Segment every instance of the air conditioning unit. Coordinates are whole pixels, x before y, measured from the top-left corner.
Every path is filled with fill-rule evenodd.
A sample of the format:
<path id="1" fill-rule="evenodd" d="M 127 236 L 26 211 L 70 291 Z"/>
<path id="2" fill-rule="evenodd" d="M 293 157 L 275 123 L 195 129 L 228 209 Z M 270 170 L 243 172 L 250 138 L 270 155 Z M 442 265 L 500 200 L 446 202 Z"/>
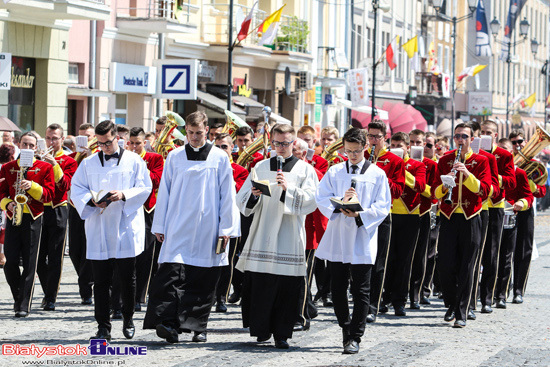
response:
<path id="1" fill-rule="evenodd" d="M 309 71 L 302 71 L 300 72 L 299 73 L 299 78 L 298 89 L 301 90 L 308 90 L 312 88 L 313 82 L 313 76 L 311 72 Z"/>

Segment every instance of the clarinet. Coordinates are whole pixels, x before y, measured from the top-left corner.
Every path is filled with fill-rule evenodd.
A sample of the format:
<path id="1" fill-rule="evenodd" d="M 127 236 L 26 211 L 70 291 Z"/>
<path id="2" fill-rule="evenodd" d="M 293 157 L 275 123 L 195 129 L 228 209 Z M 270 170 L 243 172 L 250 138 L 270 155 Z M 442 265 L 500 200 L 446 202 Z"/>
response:
<path id="1" fill-rule="evenodd" d="M 373 147 L 370 155 L 368 160 L 371 164 L 374 163 L 375 155 L 375 148 Z"/>
<path id="2" fill-rule="evenodd" d="M 452 186 L 449 190 L 448 194 L 444 201 L 447 204 L 452 205 L 452 196 L 453 188 Z M 457 155 L 456 157 L 453 165 L 459 162 L 462 148 L 462 145 L 459 145 L 457 149 Z M 451 173 L 456 175 L 456 169 L 452 169 Z"/>

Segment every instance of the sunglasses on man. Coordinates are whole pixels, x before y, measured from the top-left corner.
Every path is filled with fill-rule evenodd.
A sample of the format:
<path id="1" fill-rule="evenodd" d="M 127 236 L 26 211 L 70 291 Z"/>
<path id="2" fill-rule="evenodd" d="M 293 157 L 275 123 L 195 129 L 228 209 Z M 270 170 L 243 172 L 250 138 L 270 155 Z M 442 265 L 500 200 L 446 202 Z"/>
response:
<path id="1" fill-rule="evenodd" d="M 230 147 L 226 144 L 221 144 L 223 145 L 214 145 L 217 147 L 223 150 L 229 149 L 227 148 Z"/>
<path id="2" fill-rule="evenodd" d="M 525 141 L 522 139 L 518 139 L 520 140 L 511 141 L 512 144 L 515 145 L 520 145 Z"/>

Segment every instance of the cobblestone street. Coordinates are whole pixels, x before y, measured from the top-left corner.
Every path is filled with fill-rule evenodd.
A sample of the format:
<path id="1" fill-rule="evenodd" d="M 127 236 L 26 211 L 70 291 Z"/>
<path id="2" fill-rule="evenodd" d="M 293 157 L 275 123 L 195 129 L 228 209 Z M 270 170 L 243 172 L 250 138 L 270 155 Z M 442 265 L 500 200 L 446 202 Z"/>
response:
<path id="1" fill-rule="evenodd" d="M 89 356 L 68 357 L 64 356 L 0 356 L 0 366 L 40 365 L 62 365 L 68 361 L 71 365 L 180 366 L 409 366 L 487 366 L 550 365 L 550 322 L 547 317 L 550 300 L 548 278 L 550 266 L 550 214 L 544 213 L 536 218 L 536 239 L 540 257 L 532 263 L 524 305 L 517 305 L 509 302 L 506 310 L 497 309 L 491 314 L 477 314 L 477 321 L 468 321 L 466 329 L 454 329 L 442 319 L 445 311 L 441 300 L 436 300 L 419 310 L 407 310 L 407 316 L 398 318 L 391 313 L 380 316 L 375 324 L 368 324 L 359 355 L 342 355 L 341 332 L 331 308 L 320 308 L 319 317 L 314 320 L 309 331 L 295 333 L 288 351 L 275 350 L 272 342 L 259 344 L 242 327 L 239 307 L 230 304 L 227 314 L 212 313 L 209 325 L 208 342 L 203 344 L 192 343 L 190 334 L 181 335 L 179 344 L 168 344 L 157 337 L 154 331 L 142 329 L 143 311 L 136 314 L 136 337 L 129 342 L 122 335 L 122 320 L 114 320 L 111 347 L 146 346 L 146 356 Z M 33 309 L 28 318 L 15 319 L 11 310 L 13 302 L 4 275 L 0 275 L 0 336 L 4 354 L 8 343 L 29 347 L 33 344 L 39 347 L 60 345 L 71 346 L 78 344 L 87 347 L 89 337 L 96 332 L 96 324 L 93 318 L 93 306 L 81 306 L 77 290 L 76 275 L 70 261 L 66 256 L 60 293 L 55 312 L 46 312 L 39 308 L 42 292 L 37 280 L 35 289 Z"/>

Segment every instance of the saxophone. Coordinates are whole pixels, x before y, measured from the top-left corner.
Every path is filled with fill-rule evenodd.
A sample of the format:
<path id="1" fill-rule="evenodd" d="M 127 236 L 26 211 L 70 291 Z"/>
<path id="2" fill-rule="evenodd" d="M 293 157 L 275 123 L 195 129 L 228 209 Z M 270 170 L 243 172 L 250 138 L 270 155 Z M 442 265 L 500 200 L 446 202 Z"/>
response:
<path id="1" fill-rule="evenodd" d="M 23 216 L 24 205 L 28 202 L 28 198 L 25 192 L 21 187 L 21 183 L 24 178 L 25 180 L 25 175 L 28 167 L 20 167 L 20 168 L 17 174 L 17 178 L 15 184 L 15 195 L 14 199 L 15 205 L 13 212 L 12 225 L 15 226 L 20 226 L 22 222 Z"/>

